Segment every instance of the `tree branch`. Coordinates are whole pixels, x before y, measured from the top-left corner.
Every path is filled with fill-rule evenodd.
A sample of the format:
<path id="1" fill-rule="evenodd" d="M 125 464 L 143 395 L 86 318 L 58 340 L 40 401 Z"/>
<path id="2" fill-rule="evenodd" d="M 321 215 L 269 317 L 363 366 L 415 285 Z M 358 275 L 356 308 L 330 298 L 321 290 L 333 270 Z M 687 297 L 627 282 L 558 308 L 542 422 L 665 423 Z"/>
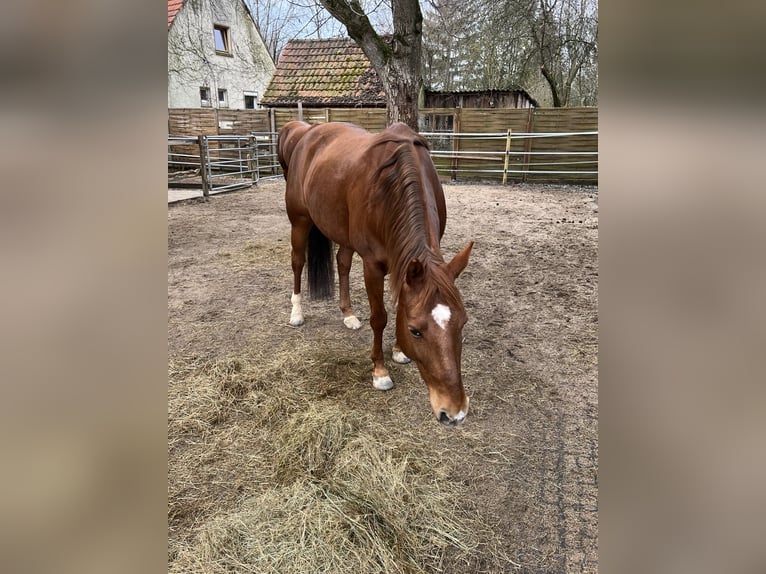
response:
<path id="1" fill-rule="evenodd" d="M 376 69 L 381 69 L 387 66 L 391 56 L 390 48 L 386 44 L 377 34 L 360 4 L 357 0 L 319 0 L 322 5 L 333 17 L 345 25 L 349 35 L 361 48 Z"/>

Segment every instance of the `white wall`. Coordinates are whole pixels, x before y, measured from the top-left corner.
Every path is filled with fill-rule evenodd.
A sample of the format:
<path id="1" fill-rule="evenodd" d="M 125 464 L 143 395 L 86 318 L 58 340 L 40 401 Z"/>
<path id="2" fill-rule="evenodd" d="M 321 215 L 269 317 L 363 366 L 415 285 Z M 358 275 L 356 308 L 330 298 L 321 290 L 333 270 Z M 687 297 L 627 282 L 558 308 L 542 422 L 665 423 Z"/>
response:
<path id="1" fill-rule="evenodd" d="M 208 85 L 211 95 L 211 107 L 218 107 L 217 89 L 227 89 L 229 109 L 245 109 L 244 92 L 257 92 L 260 100 L 273 75 L 275 66 L 253 22 L 241 0 L 187 0 L 175 18 L 168 35 L 168 108 L 201 108 L 199 88 Z M 215 52 L 213 24 L 229 26 L 231 56 L 220 55 Z"/>

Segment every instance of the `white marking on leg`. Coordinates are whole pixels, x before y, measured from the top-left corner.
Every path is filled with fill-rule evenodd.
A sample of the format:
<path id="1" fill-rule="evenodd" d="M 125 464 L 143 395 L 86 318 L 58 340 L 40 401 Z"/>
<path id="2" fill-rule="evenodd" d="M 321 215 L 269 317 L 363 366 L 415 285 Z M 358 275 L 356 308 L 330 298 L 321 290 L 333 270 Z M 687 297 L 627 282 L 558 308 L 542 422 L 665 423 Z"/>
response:
<path id="1" fill-rule="evenodd" d="M 395 362 L 401 364 L 407 364 L 411 362 L 409 358 L 401 351 L 395 349 L 392 353 L 392 357 Z"/>
<path id="2" fill-rule="evenodd" d="M 301 299 L 301 294 L 296 294 L 294 293 L 291 297 L 292 309 L 289 323 L 292 326 L 301 326 L 304 322 L 304 317 L 302 312 Z"/>
<path id="3" fill-rule="evenodd" d="M 391 379 L 388 375 L 380 377 L 373 375 L 373 385 L 375 389 L 383 391 L 391 389 L 393 387 L 393 383 Z"/>
<path id="4" fill-rule="evenodd" d="M 362 324 L 356 316 L 352 315 L 347 317 L 344 317 L 343 322 L 346 327 L 353 330 L 357 330 L 361 328 Z"/>
<path id="5" fill-rule="evenodd" d="M 447 324 L 451 317 L 451 310 L 446 305 L 442 304 L 438 304 L 432 311 L 432 316 L 434 320 L 440 328 L 445 329 Z"/>

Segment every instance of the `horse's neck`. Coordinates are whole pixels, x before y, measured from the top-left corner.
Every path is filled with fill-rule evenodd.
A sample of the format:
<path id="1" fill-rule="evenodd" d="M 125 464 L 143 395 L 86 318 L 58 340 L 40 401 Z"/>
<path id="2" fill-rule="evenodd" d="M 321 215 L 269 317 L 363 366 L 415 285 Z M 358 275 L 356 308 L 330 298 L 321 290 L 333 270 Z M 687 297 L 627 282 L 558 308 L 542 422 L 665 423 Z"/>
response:
<path id="1" fill-rule="evenodd" d="M 394 295 L 398 294 L 405 280 L 407 267 L 412 260 L 419 260 L 427 273 L 430 268 L 444 262 L 440 252 L 438 223 L 435 227 L 432 221 L 430 224 L 424 216 L 421 221 L 413 221 L 413 225 L 407 234 L 395 233 L 389 233 L 389 241 L 387 246 L 388 264 Z"/>
<path id="2" fill-rule="evenodd" d="M 440 260 L 440 225 L 438 213 L 435 207 L 430 207 L 427 188 L 421 187 L 419 196 L 409 199 L 413 203 L 412 208 L 408 214 L 406 219 L 408 223 L 406 232 L 402 234 L 402 228 L 392 235 L 392 239 L 396 247 L 405 251 L 413 250 L 419 253 L 427 251 Z"/>
<path id="3" fill-rule="evenodd" d="M 434 213 L 430 213 L 425 198 L 409 198 L 409 204 L 398 216 L 394 215 L 387 220 L 388 231 L 387 235 L 389 251 L 421 253 L 425 250 L 439 255 L 440 250 L 439 222 L 435 220 L 439 217 Z"/>
<path id="4" fill-rule="evenodd" d="M 403 281 L 406 267 L 411 260 L 418 259 L 425 265 L 441 260 L 439 244 L 441 227 L 437 202 L 414 146 L 404 144 L 396 148 L 394 159 L 395 168 L 382 179 L 383 193 L 378 196 L 380 203 L 376 207 L 388 215 L 384 220 L 386 249 L 391 272 L 395 281 Z"/>

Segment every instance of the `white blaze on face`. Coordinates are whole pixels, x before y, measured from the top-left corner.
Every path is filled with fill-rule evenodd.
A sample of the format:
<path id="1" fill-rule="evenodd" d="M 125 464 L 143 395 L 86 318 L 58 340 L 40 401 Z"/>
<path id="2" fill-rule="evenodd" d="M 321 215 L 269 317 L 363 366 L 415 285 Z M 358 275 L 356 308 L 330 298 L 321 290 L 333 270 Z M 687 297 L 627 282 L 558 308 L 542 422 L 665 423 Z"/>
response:
<path id="1" fill-rule="evenodd" d="M 431 314 L 434 320 L 440 328 L 445 329 L 447 324 L 451 317 L 451 310 L 445 304 L 439 304 L 433 309 Z"/>

